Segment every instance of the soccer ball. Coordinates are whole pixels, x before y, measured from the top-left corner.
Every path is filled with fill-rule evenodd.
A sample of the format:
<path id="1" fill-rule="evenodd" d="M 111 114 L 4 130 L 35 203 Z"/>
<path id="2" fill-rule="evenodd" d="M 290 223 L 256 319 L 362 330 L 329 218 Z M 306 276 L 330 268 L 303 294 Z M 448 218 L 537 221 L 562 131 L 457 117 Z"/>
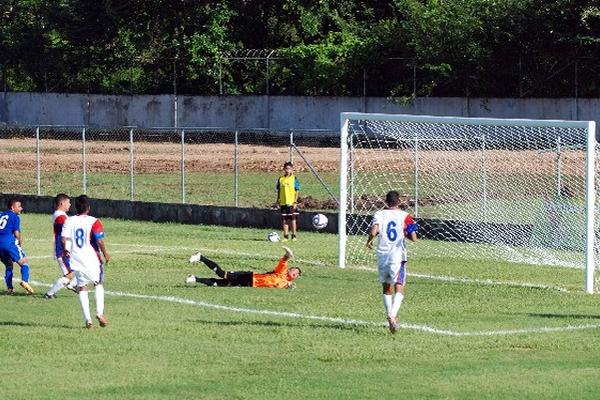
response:
<path id="1" fill-rule="evenodd" d="M 318 213 L 320 214 L 315 214 L 312 218 L 312 224 L 314 228 L 318 230 L 326 227 L 328 223 L 328 219 L 325 215 Z"/>
<path id="2" fill-rule="evenodd" d="M 271 242 L 279 242 L 280 240 L 279 234 L 276 232 L 270 232 L 267 237 L 267 239 Z"/>

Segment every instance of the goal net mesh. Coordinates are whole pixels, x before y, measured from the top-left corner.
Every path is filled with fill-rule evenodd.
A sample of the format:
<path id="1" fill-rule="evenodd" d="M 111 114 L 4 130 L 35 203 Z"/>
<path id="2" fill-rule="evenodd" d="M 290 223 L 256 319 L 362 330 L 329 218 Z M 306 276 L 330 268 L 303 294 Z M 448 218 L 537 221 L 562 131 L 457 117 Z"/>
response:
<path id="1" fill-rule="evenodd" d="M 348 137 L 347 180 L 346 265 L 374 265 L 376 255 L 364 247 L 372 215 L 384 206 L 385 194 L 390 190 L 398 191 L 408 212 L 419 221 L 419 237 L 437 241 L 435 246 L 427 246 L 427 254 L 411 254 L 417 256 L 467 257 L 481 259 L 496 259 L 529 264 L 556 265 L 578 268 L 584 268 L 586 240 L 586 153 L 587 129 L 546 126 L 538 127 L 520 126 L 516 120 L 506 120 L 506 124 L 484 125 L 475 122 L 443 123 L 364 119 L 348 121 Z"/>

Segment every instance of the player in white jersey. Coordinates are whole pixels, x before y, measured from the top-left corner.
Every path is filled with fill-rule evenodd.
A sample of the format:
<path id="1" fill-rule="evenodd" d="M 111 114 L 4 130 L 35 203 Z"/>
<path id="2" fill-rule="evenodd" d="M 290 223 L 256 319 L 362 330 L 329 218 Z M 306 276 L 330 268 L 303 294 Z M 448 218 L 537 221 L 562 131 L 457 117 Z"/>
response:
<path id="1" fill-rule="evenodd" d="M 406 212 L 399 208 L 400 202 L 399 192 L 389 191 L 386 196 L 387 208 L 377 211 L 373 217 L 366 245 L 369 249 L 373 249 L 373 240 L 378 236 L 377 254 L 379 278 L 383 288 L 383 300 L 390 331 L 394 334 L 399 328 L 397 316 L 404 297 L 404 290 L 406 282 L 406 270 L 407 254 L 405 238 L 409 238 L 413 242 L 417 240 L 416 234 L 418 227 L 411 216 Z"/>
<path id="2" fill-rule="evenodd" d="M 93 284 L 95 288 L 96 316 L 101 327 L 107 326 L 107 320 L 104 314 L 104 291 L 103 284 L 104 266 L 108 263 L 110 258 L 104 243 L 104 229 L 99 219 L 89 215 L 90 205 L 88 196 L 82 195 L 75 199 L 76 215 L 66 220 L 62 230 L 62 243 L 64 250 L 64 255 L 70 257 L 71 269 L 74 271 L 78 295 L 86 326 L 89 330 L 92 326 L 87 285 Z M 104 257 L 105 261 L 103 265 L 100 251 Z"/>
<path id="3" fill-rule="evenodd" d="M 43 296 L 47 299 L 51 299 L 55 298 L 58 291 L 66 287 L 71 290 L 75 290 L 74 285 L 73 273 L 70 267 L 70 258 L 63 256 L 63 248 L 61 239 L 63 226 L 68 218 L 67 212 L 70 208 L 71 202 L 68 195 L 61 193 L 54 198 L 55 211 L 52 216 L 53 232 L 54 244 L 53 253 L 56 260 L 61 271 L 61 276 L 55 282 L 48 292 Z"/>

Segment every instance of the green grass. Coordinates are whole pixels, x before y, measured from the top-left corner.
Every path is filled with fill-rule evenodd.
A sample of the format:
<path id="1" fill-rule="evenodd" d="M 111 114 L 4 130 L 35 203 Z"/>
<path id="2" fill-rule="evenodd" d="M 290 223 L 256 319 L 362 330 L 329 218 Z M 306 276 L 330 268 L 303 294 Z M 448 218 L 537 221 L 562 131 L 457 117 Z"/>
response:
<path id="1" fill-rule="evenodd" d="M 188 256 L 198 248 L 228 269 L 265 271 L 271 269 L 282 252 L 280 246 L 267 242 L 265 230 L 150 223 L 103 219 L 112 259 L 107 269 L 105 287 L 107 291 L 153 296 L 164 296 L 195 301 L 196 305 L 149 299 L 107 295 L 105 308 L 111 326 L 85 331 L 75 295 L 63 290 L 55 301 L 41 299 L 45 286 L 36 286 L 37 296 L 0 296 L 0 375 L 2 379 L 2 399 L 62 399 L 82 395 L 96 399 L 386 399 L 391 398 L 446 399 L 596 399 L 600 390 L 600 328 L 540 333 L 535 329 L 600 324 L 600 297 L 583 293 L 583 270 L 422 256 L 410 259 L 409 272 L 413 273 L 561 285 L 570 292 L 501 285 L 451 283 L 409 275 L 406 299 L 401 310 L 402 330 L 394 336 L 385 330 L 379 285 L 374 271 L 336 268 L 336 235 L 304 232 L 292 246 L 304 271 L 296 290 L 190 287 L 182 283 L 187 272 L 210 277 L 209 269 L 187 263 Z M 49 256 L 51 250 L 49 216 L 24 214 L 22 219 L 25 250 L 31 258 L 32 280 L 48 284 L 57 278 L 58 268 Z M 282 312 L 365 321 L 358 324 L 220 309 L 210 305 L 249 310 Z M 488 332 L 489 336 L 454 337 L 412 329 L 409 325 L 461 332 Z M 441 244 L 423 241 L 416 244 L 421 255 Z M 499 335 L 492 332 L 528 328 L 529 333 Z"/>
<path id="2" fill-rule="evenodd" d="M 216 172 L 189 172 L 185 174 L 186 202 L 205 205 L 234 206 L 235 189 L 233 172 L 222 173 Z M 134 176 L 134 199 L 139 201 L 162 202 L 180 202 L 182 198 L 181 177 L 180 173 L 139 173 Z M 279 172 L 270 173 L 245 171 L 239 175 L 238 186 L 238 205 L 242 207 L 268 208 L 275 202 L 276 194 L 275 187 Z M 107 173 L 89 172 L 87 176 L 87 194 L 94 198 L 117 199 L 131 199 L 129 173 L 122 174 L 111 172 Z M 79 172 L 41 172 L 41 195 L 54 195 L 60 192 L 75 194 L 83 192 L 83 175 Z M 16 171 L 0 178 L 0 185 L 16 193 L 31 194 L 38 193 L 35 172 Z M 327 191 L 311 173 L 299 175 L 301 186 L 301 196 L 311 196 L 322 201 L 329 199 Z M 322 173 L 322 178 L 335 193 L 339 193 L 337 173 Z"/>

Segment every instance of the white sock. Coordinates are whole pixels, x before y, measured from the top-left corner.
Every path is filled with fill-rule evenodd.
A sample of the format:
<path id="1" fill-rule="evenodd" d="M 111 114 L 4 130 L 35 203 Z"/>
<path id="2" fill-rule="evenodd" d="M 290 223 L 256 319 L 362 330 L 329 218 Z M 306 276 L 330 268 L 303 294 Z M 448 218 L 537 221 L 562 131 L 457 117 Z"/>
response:
<path id="1" fill-rule="evenodd" d="M 97 316 L 101 316 L 104 315 L 104 289 L 102 285 L 96 285 L 95 290 L 96 313 Z"/>
<path id="2" fill-rule="evenodd" d="M 58 279 L 47 293 L 48 295 L 52 295 L 56 294 L 59 290 L 65 287 L 69 281 L 68 277 L 63 276 Z"/>
<path id="3" fill-rule="evenodd" d="M 86 290 L 80 290 L 78 294 L 78 296 L 82 311 L 84 316 L 85 322 L 91 321 L 91 317 L 90 313 L 89 302 L 88 291 Z"/>
<path id="4" fill-rule="evenodd" d="M 395 318 L 396 318 L 403 300 L 404 296 L 402 293 L 396 293 L 393 297 L 393 301 L 391 315 Z"/>
<path id="5" fill-rule="evenodd" d="M 386 314 L 386 315 L 390 315 L 392 310 L 392 303 L 393 305 L 392 299 L 392 295 L 383 294 L 383 301 Z"/>

